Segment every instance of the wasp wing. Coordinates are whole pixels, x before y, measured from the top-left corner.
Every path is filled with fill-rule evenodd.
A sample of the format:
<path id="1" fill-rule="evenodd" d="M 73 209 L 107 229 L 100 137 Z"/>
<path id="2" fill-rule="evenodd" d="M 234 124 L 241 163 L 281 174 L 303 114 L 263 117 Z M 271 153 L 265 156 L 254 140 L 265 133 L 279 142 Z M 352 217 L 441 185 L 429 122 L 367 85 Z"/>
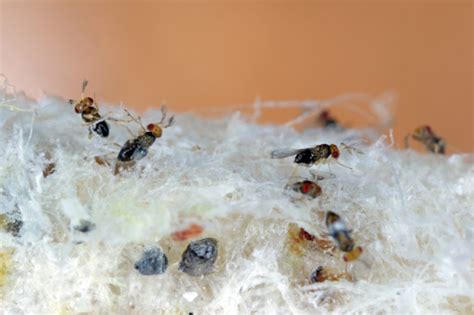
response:
<path id="1" fill-rule="evenodd" d="M 273 150 L 271 153 L 271 158 L 274 159 L 280 159 L 295 155 L 306 149 L 276 149 L 278 150 Z"/>

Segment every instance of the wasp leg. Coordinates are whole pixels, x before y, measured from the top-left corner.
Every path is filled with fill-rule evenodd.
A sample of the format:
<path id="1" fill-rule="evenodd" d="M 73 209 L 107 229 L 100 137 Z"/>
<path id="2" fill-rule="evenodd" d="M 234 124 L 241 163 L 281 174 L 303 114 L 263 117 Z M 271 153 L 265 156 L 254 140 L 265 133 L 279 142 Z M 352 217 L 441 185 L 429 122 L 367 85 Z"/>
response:
<path id="1" fill-rule="evenodd" d="M 333 179 L 337 176 L 334 173 L 330 172 L 317 172 L 314 170 L 310 170 L 309 172 L 314 180 L 320 181 L 322 180 L 329 179 Z"/>
<path id="2" fill-rule="evenodd" d="M 295 179 L 300 178 L 301 178 L 300 176 L 296 176 L 296 174 L 298 170 L 298 166 L 294 165 L 293 168 L 293 170 L 290 175 L 288 181 L 287 186 L 290 185 L 291 182 L 295 181 Z"/>
<path id="3" fill-rule="evenodd" d="M 92 139 L 93 135 L 92 126 L 92 124 L 89 124 L 88 128 L 89 132 L 88 137 L 90 139 Z"/>
<path id="4" fill-rule="evenodd" d="M 85 94 L 85 90 L 88 84 L 88 80 L 84 79 L 82 83 L 81 98 L 82 99 L 83 99 Z"/>
<path id="5" fill-rule="evenodd" d="M 353 154 L 353 152 L 355 152 L 359 154 L 364 154 L 363 151 L 360 150 L 352 146 L 350 146 L 346 144 L 341 142 L 341 147 L 346 151 L 351 154 Z"/>

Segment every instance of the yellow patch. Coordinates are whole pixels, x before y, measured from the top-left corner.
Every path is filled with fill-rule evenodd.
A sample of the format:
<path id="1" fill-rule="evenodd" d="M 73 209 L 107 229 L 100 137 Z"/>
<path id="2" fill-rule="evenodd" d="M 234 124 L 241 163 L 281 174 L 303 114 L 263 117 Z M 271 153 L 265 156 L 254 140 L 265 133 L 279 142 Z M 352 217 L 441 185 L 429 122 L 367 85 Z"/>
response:
<path id="1" fill-rule="evenodd" d="M 363 251 L 361 247 L 357 247 L 352 250 L 352 251 L 345 254 L 343 258 L 344 258 L 344 261 L 349 262 L 349 261 L 353 261 L 359 258 Z"/>
<path id="2" fill-rule="evenodd" d="M 12 251 L 11 251 L 5 250 L 7 251 L 0 251 L 0 287 L 4 286 L 6 282 L 7 276 L 10 270 L 11 263 Z"/>

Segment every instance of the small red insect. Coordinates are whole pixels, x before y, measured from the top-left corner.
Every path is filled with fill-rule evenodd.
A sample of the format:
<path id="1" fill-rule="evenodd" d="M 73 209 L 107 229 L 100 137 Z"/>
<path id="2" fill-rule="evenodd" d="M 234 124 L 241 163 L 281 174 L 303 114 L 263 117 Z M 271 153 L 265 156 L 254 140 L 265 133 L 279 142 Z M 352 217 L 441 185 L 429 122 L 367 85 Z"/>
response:
<path id="1" fill-rule="evenodd" d="M 312 181 L 308 180 L 303 180 L 305 181 L 296 182 L 288 186 L 288 188 L 296 192 L 299 192 L 314 199 L 321 195 L 322 191 L 321 187 L 316 183 Z"/>
<path id="2" fill-rule="evenodd" d="M 176 241 L 183 241 L 188 239 L 193 238 L 201 234 L 204 230 L 202 226 L 195 224 L 191 224 L 188 228 L 175 232 L 171 235 L 171 238 Z"/>
<path id="3" fill-rule="evenodd" d="M 305 230 L 304 228 L 300 227 L 295 224 L 291 223 L 288 227 L 288 232 L 289 248 L 292 253 L 299 256 L 302 256 L 306 250 L 316 250 L 324 253 L 329 255 L 333 255 L 335 248 L 334 244 L 328 239 L 319 238 Z"/>

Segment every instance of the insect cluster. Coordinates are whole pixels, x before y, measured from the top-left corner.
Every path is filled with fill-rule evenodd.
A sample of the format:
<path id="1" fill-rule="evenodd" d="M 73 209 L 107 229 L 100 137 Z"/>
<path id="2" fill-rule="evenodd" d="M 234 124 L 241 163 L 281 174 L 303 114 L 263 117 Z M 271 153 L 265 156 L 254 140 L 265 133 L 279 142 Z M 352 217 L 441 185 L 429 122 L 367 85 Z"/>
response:
<path id="1" fill-rule="evenodd" d="M 126 119 L 120 119 L 100 113 L 99 106 L 96 99 L 85 95 L 85 91 L 88 83 L 85 79 L 82 85 L 82 92 L 79 101 L 70 100 L 75 112 L 80 115 L 91 137 L 95 135 L 107 141 L 114 130 L 114 124 L 125 126 L 131 137 L 122 144 L 113 143 L 120 148 L 116 154 L 113 172 L 117 176 L 124 170 L 130 169 L 149 154 L 150 147 L 163 135 L 164 129 L 171 127 L 174 122 L 174 116 L 169 116 L 165 106 L 161 107 L 161 119 L 145 126 L 140 117 L 135 117 L 125 109 Z M 165 274 L 169 268 L 174 268 L 186 275 L 194 277 L 202 277 L 215 272 L 217 259 L 221 253 L 218 240 L 211 237 L 203 237 L 204 228 L 196 223 L 188 227 L 170 234 L 169 238 L 173 245 L 186 240 L 187 244 L 176 267 L 162 246 L 155 245 L 143 251 L 130 267 L 137 275 L 152 276 Z M 288 227 L 288 235 L 290 251 L 297 256 L 302 256 L 307 249 L 316 250 L 323 254 L 344 261 L 345 265 L 363 260 L 363 249 L 354 238 L 344 219 L 334 211 L 324 211 L 324 219 L 319 220 L 326 228 L 315 236 L 307 230 L 292 223 Z M 342 164 L 338 159 L 346 153 L 364 154 L 354 147 L 345 144 L 323 143 L 309 147 L 293 149 L 285 148 L 271 151 L 270 159 L 283 159 L 292 157 L 294 164 L 308 168 L 325 164 L 334 163 L 351 170 L 349 166 Z M 296 180 L 292 177 L 285 187 L 285 194 L 296 195 L 304 199 L 304 204 L 311 204 L 320 200 L 326 189 L 321 182 L 324 177 L 314 176 Z M 347 271 L 339 271 L 332 267 L 316 264 L 314 270 L 307 277 L 310 283 L 317 283 L 327 281 L 352 281 L 356 278 Z M 423 126 L 414 131 L 412 138 L 424 144 L 432 153 L 445 154 L 445 142 L 433 132 L 429 126 Z M 0 228 L 16 237 L 20 237 L 23 224 L 20 211 L 15 209 L 7 214 L 0 214 Z M 318 121 L 325 129 L 342 130 L 341 125 L 327 110 L 319 115 Z M 88 233 L 96 229 L 96 225 L 88 220 L 82 220 L 73 229 L 81 233 Z M 47 177 L 55 172 L 55 163 L 47 163 L 42 176 Z M 130 122 L 136 124 L 140 130 L 136 133 L 129 129 Z M 102 157 L 96 157 L 96 163 L 108 165 Z"/>
<path id="2" fill-rule="evenodd" d="M 294 254 L 301 256 L 305 245 L 331 256 L 334 256 L 334 248 L 343 253 L 342 258 L 347 263 L 358 261 L 363 252 L 362 246 L 357 246 L 351 235 L 351 231 L 347 227 L 343 219 L 336 212 L 326 210 L 324 223 L 327 229 L 326 234 L 333 242 L 334 247 L 328 246 L 329 239 L 320 239 L 303 229 L 290 225 L 288 232 L 290 251 Z M 293 161 L 296 165 L 310 167 L 335 162 L 341 166 L 351 169 L 338 161 L 342 152 L 363 154 L 363 152 L 351 146 L 341 143 L 341 145 L 331 144 L 319 144 L 312 147 L 297 149 L 286 148 L 273 150 L 271 154 L 271 159 L 281 159 L 294 156 Z M 444 154 L 445 150 L 445 142 L 433 132 L 429 126 L 423 126 L 416 129 L 412 135 L 413 139 L 423 143 L 430 152 Z M 315 181 L 308 179 L 297 181 L 286 185 L 286 189 L 299 193 L 309 199 L 318 198 L 323 192 L 322 187 Z M 347 272 L 338 273 L 330 268 L 319 266 L 310 274 L 310 283 L 316 282 L 345 280 L 352 281 L 353 277 Z M 334 130 L 343 130 L 340 124 L 327 109 L 319 114 L 316 122 L 321 127 Z M 408 147 L 408 136 L 406 136 L 406 143 Z M 317 176 L 316 180 L 325 178 Z"/>
<path id="3" fill-rule="evenodd" d="M 343 259 L 346 263 L 355 261 L 362 255 L 362 247 L 356 246 L 350 234 L 351 233 L 340 216 L 333 211 L 327 211 L 325 217 L 325 223 L 327 230 L 327 235 L 332 239 L 334 246 L 331 247 L 329 239 L 320 239 L 300 227 L 298 234 L 294 233 L 295 227 L 290 228 L 288 234 L 291 248 L 293 253 L 301 254 L 301 244 L 310 243 L 312 247 L 326 254 L 333 256 L 335 248 L 344 253 Z M 281 159 L 294 156 L 293 162 L 298 165 L 309 167 L 315 165 L 319 165 L 335 161 L 340 165 L 350 169 L 350 168 L 338 162 L 342 150 L 350 153 L 355 152 L 363 155 L 363 152 L 355 148 L 342 143 L 340 148 L 334 144 L 320 144 L 313 147 L 298 149 L 278 149 L 271 152 L 271 158 L 276 159 Z M 315 199 L 321 195 L 323 190 L 319 184 L 306 178 L 305 180 L 289 184 L 285 188 L 298 192 L 311 199 Z M 323 266 L 319 266 L 310 276 L 311 282 L 321 282 L 327 280 L 353 279 L 350 275 L 346 273 L 339 275 L 333 274 Z"/>
<path id="4" fill-rule="evenodd" d="M 161 137 L 163 133 L 163 129 L 170 127 L 174 121 L 174 116 L 169 117 L 166 121 L 167 115 L 167 110 L 166 106 L 161 106 L 162 117 L 159 122 L 148 124 L 146 128 L 144 127 L 140 117 L 134 117 L 128 110 L 124 110 L 129 119 L 120 119 L 109 116 L 102 116 L 99 112 L 99 106 L 96 100 L 89 96 L 85 96 L 85 90 L 88 84 L 88 80 L 83 80 L 82 87 L 81 98 L 78 100 L 69 100 L 70 104 L 74 105 L 74 109 L 77 114 L 81 114 L 81 117 L 89 131 L 89 138 L 95 134 L 103 138 L 107 138 L 110 133 L 110 127 L 106 120 L 122 125 L 134 122 L 140 127 L 141 131 L 137 134 L 133 133 L 128 127 L 126 127 L 132 138 L 128 140 L 122 145 L 113 143 L 120 148 L 115 165 L 115 169 L 114 174 L 119 174 L 121 169 L 126 169 L 133 165 L 147 155 L 149 149 L 157 139 Z M 108 164 L 102 157 L 96 157 L 96 162 L 101 165 Z"/>

